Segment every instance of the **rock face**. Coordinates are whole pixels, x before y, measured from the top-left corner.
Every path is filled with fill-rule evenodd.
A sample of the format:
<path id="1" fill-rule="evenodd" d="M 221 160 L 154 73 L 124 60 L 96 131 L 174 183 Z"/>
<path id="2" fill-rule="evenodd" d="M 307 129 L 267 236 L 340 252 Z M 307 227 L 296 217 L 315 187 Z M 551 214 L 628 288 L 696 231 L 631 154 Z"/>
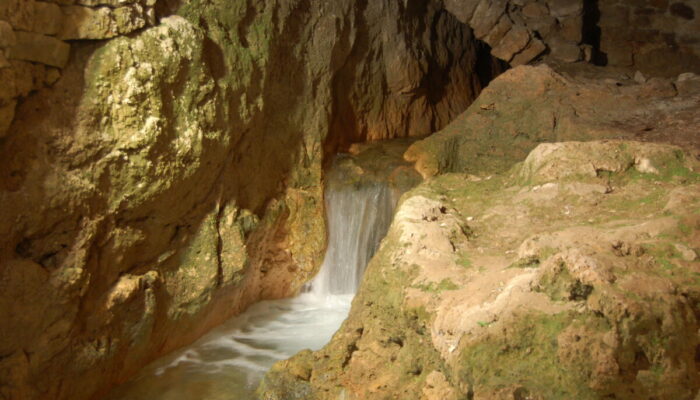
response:
<path id="1" fill-rule="evenodd" d="M 578 61 L 590 49 L 580 31 L 588 15 L 582 1 L 402 1 L 398 0 L 313 2 L 306 0 L 243 1 L 217 0 L 1 0 L 0 5 L 0 297 L 0 399 L 95 399 L 112 384 L 126 379 L 144 363 L 194 339 L 258 299 L 293 295 L 317 269 L 325 244 L 321 184 L 324 156 L 358 141 L 427 135 L 444 127 L 473 101 L 483 85 L 502 68 L 476 39 L 491 45 L 491 54 L 514 65 L 530 62 L 548 50 L 561 62 Z M 575 124 L 586 127 L 580 137 L 611 137 L 630 128 L 652 138 L 659 126 L 688 131 L 687 114 L 695 115 L 697 76 L 687 74 L 674 83 L 653 78 L 630 89 L 607 83 L 594 86 L 588 101 L 571 100 L 575 113 L 541 94 L 561 91 L 563 99 L 582 88 L 543 67 L 514 71 L 496 85 L 455 126 L 475 120 L 474 134 L 452 135 L 451 128 L 412 147 L 410 154 L 424 176 L 468 169 L 471 155 L 505 155 L 495 170 L 524 157 L 541 139 L 579 138 Z M 631 105 L 646 105 L 653 114 L 616 129 L 613 116 L 598 123 L 600 94 L 618 93 Z M 499 99 L 520 84 L 533 88 L 529 98 L 508 107 L 529 117 L 525 120 L 499 113 Z M 441 397 L 454 392 L 450 375 L 431 373 L 427 391 Z M 438 350 L 421 350 L 422 335 L 400 340 L 415 345 L 416 356 L 439 366 Z M 695 18 L 690 6 L 674 2 L 662 11 L 687 22 Z M 508 147 L 471 146 L 486 131 Z M 421 363 L 412 361 L 411 372 L 418 377 Z M 641 170 L 662 170 L 641 160 Z M 622 103 L 609 100 L 605 110 L 613 110 Z M 692 26 L 685 22 L 683 31 L 692 38 Z M 673 100 L 655 102 L 660 95 Z"/>
<path id="2" fill-rule="evenodd" d="M 477 168 L 501 173 L 523 159 L 538 143 L 566 140 L 585 140 L 609 138 L 626 138 L 673 143 L 689 149 L 696 156 L 700 150 L 695 134 L 698 122 L 697 102 L 700 94 L 696 89 L 690 89 L 698 77 L 691 74 L 673 80 L 656 78 L 640 84 L 624 74 L 602 72 L 595 68 L 558 73 L 546 65 L 511 69 L 490 84 L 468 110 L 442 131 L 414 144 L 405 155 L 408 160 L 416 162 L 416 168 L 425 177 L 447 172 L 468 172 Z"/>
<path id="3" fill-rule="evenodd" d="M 14 116 L 15 109 L 18 99 L 24 98 L 31 92 L 53 84 L 60 75 L 60 70 L 64 68 L 68 62 L 70 54 L 70 45 L 64 40 L 85 39 L 106 39 L 129 33 L 155 23 L 155 0 L 51 0 L 47 1 L 25 0 L 4 0 L 0 5 L 0 80 L 4 83 L 0 90 L 0 138 L 6 135 Z"/>
<path id="4" fill-rule="evenodd" d="M 533 150 L 523 164 L 508 173 L 489 177 L 451 173 L 434 178 L 404 196 L 390 231 L 369 266 L 348 319 L 327 346 L 315 353 L 305 352 L 275 365 L 259 389 L 261 399 L 315 398 L 332 399 L 400 398 L 405 399 L 605 399 L 694 399 L 700 387 L 697 358 L 700 290 L 698 265 L 700 180 L 698 160 L 676 146 L 627 141 L 544 143 Z"/>
<path id="5" fill-rule="evenodd" d="M 690 71 L 700 74 L 700 44 L 697 39 L 700 29 L 698 18 L 700 11 L 700 4 L 696 1 L 642 1 L 638 2 L 618 1 L 599 1 L 600 46 L 602 61 L 610 65 L 635 68 L 652 75 L 671 76 Z"/>
<path id="6" fill-rule="evenodd" d="M 700 305 L 699 223 L 700 169 L 697 144 L 698 89 L 677 96 L 667 80 L 641 84 L 611 80 L 613 75 L 590 69 L 568 79 L 542 66 L 516 68 L 498 77 L 463 115 L 441 132 L 414 144 L 405 155 L 418 161 L 419 172 L 430 179 L 403 196 L 390 231 L 370 263 L 347 320 L 328 345 L 318 352 L 303 352 L 274 366 L 258 389 L 264 400 L 297 398 L 508 399 L 695 399 L 700 386 L 697 352 Z M 599 140 L 623 136 L 637 140 Z M 681 146 L 651 142 L 676 142 Z M 607 100 L 617 108 L 604 106 Z"/>
<path id="7" fill-rule="evenodd" d="M 0 399 L 95 399 L 112 384 L 125 380 L 151 359 L 190 342 L 256 300 L 293 295 L 316 272 L 326 243 L 321 183 L 324 154 L 357 140 L 425 135 L 449 122 L 475 98 L 485 77 L 476 73 L 478 49 L 470 30 L 441 8 L 440 4 L 387 1 L 360 4 L 347 0 L 328 4 L 281 0 L 272 2 L 187 1 L 153 27 L 147 17 L 153 1 L 61 1 L 59 5 L 26 1 L 2 2 L 0 44 L 13 59 L 0 70 L 3 80 L 0 114 L 4 136 L 0 141 L 0 346 Z M 61 26 L 38 25 L 38 10 L 55 12 L 57 6 L 64 17 Z M 103 42 L 72 42 L 67 65 L 64 38 L 113 38 Z"/>

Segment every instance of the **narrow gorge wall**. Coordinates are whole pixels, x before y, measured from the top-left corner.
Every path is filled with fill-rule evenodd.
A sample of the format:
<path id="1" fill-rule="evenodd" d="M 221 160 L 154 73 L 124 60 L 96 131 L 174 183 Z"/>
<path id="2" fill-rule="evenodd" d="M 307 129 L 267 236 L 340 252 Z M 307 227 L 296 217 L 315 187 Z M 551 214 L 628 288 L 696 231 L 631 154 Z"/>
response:
<path id="1" fill-rule="evenodd" d="M 258 299 L 290 296 L 318 269 L 326 242 L 321 183 L 324 153 L 355 140 L 424 135 L 448 122 L 475 98 L 485 77 L 476 76 L 478 46 L 468 28 L 443 11 L 440 3 L 399 1 L 318 3 L 286 0 L 267 2 L 208 0 L 182 2 L 88 1 L 38 2 L 20 0 L 1 3 L 0 12 L 2 35 L 2 136 L 0 140 L 0 380 L 0 399 L 97 399 L 110 385 L 125 380 L 149 360 L 189 342 Z"/>
<path id="2" fill-rule="evenodd" d="M 516 66 L 546 54 L 564 62 L 594 57 L 600 49 L 613 65 L 617 51 L 606 46 L 605 6 L 591 10 L 582 1 L 428 0 L 333 1 L 279 0 L 260 2 L 249 0 L 3 0 L 0 4 L 0 340 L 0 399 L 84 399 L 98 395 L 113 383 L 123 381 L 150 360 L 191 341 L 256 300 L 292 295 L 315 273 L 326 245 L 321 183 L 324 156 L 357 141 L 427 135 L 445 126 L 472 102 L 484 84 L 505 66 L 487 54 Z M 680 21 L 675 43 L 688 54 L 697 54 L 692 32 L 696 2 L 684 2 L 683 8 L 672 3 L 646 15 Z M 599 23 L 601 35 L 585 36 L 586 28 Z M 634 56 L 633 68 L 644 60 Z"/>

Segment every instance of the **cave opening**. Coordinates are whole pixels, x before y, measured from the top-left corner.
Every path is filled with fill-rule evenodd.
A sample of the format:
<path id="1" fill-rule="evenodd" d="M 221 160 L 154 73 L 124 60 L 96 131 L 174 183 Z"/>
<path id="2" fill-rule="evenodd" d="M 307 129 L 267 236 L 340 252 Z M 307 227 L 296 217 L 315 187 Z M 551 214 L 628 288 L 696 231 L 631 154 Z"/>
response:
<path id="1" fill-rule="evenodd" d="M 468 108 L 490 82 L 510 67 L 507 63 L 491 55 L 491 46 L 476 38 L 471 28 L 435 1 L 408 1 L 402 8 L 396 26 L 387 26 L 386 21 L 378 21 L 371 4 L 367 5 L 364 13 L 358 17 L 358 23 L 364 27 L 349 45 L 349 54 L 333 80 L 333 103 L 330 128 L 324 142 L 325 165 L 329 166 L 334 154 L 346 152 L 353 144 L 400 138 L 422 138 L 442 129 Z M 372 40 L 378 27 L 390 32 L 397 31 L 397 36 L 384 35 L 384 40 Z M 367 71 L 382 71 L 368 80 Z"/>

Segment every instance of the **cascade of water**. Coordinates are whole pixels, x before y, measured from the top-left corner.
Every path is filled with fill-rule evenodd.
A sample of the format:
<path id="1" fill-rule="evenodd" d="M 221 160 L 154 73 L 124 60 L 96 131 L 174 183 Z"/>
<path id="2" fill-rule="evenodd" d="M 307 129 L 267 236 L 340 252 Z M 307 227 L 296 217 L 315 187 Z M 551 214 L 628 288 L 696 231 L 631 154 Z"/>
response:
<path id="1" fill-rule="evenodd" d="M 393 212 L 396 202 L 395 195 L 386 182 L 371 181 L 348 184 L 329 183 L 326 188 L 325 202 L 327 211 L 329 235 L 328 246 L 324 261 L 318 274 L 309 285 L 306 290 L 318 296 L 353 294 L 357 291 L 365 267 L 378 248 L 381 240 L 386 234 L 392 219 Z M 331 180 L 335 174 L 329 174 Z"/>
<path id="2" fill-rule="evenodd" d="M 227 400 L 233 398 L 254 399 L 254 390 L 264 374 L 275 361 L 288 358 L 305 347 L 317 351 L 327 342 L 349 312 L 351 300 L 359 285 L 364 268 L 377 249 L 391 222 L 397 196 L 387 183 L 367 178 L 359 179 L 357 173 L 346 174 L 344 168 L 334 168 L 328 173 L 325 198 L 329 230 L 329 244 L 323 265 L 318 275 L 307 287 L 307 291 L 296 298 L 261 302 L 186 348 L 152 364 L 135 379 L 111 393 L 108 400 Z"/>

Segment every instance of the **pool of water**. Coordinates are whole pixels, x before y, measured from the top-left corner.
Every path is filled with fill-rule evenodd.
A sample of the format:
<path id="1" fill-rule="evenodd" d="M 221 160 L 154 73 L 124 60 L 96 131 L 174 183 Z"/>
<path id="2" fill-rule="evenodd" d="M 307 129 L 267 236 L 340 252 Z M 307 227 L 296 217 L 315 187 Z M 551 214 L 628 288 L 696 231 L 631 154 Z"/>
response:
<path id="1" fill-rule="evenodd" d="M 267 370 L 277 361 L 288 358 L 304 349 L 318 350 L 327 343 L 346 317 L 349 311 L 352 294 L 320 296 L 312 293 L 305 293 L 294 299 L 266 301 L 251 306 L 246 312 L 214 330 L 190 346 L 156 361 L 144 369 L 131 381 L 117 388 L 108 396 L 106 400 L 224 400 L 253 399 L 255 390 Z"/>

